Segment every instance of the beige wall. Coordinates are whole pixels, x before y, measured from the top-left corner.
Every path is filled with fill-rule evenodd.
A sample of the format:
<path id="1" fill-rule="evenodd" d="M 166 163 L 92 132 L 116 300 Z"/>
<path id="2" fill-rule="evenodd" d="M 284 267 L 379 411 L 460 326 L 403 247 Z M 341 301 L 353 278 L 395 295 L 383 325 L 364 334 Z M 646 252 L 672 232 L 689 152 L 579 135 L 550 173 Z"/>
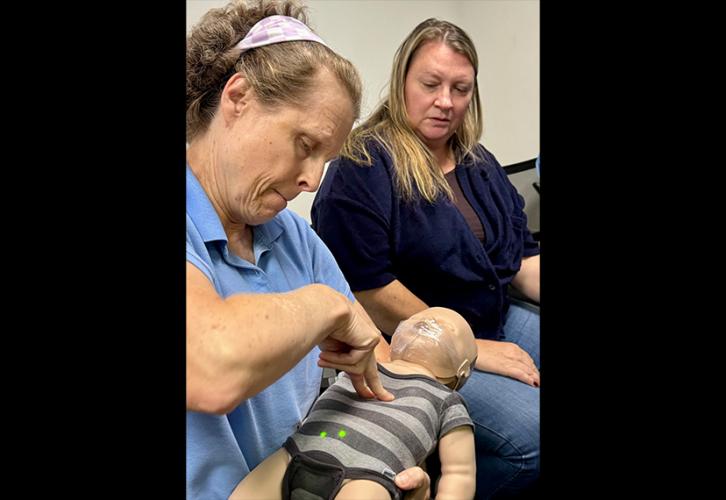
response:
<path id="1" fill-rule="evenodd" d="M 394 53 L 404 37 L 420 22 L 429 17 L 445 19 L 462 27 L 474 40 L 480 60 L 479 84 L 484 114 L 484 132 L 481 142 L 505 165 L 533 158 L 539 151 L 539 0 L 308 0 L 311 25 L 329 45 L 356 65 L 363 79 L 364 89 L 362 113 L 364 117 L 375 107 L 386 88 Z M 187 0 L 187 31 L 210 8 L 225 5 L 227 0 Z M 302 193 L 288 206 L 308 220 L 314 194 Z"/>

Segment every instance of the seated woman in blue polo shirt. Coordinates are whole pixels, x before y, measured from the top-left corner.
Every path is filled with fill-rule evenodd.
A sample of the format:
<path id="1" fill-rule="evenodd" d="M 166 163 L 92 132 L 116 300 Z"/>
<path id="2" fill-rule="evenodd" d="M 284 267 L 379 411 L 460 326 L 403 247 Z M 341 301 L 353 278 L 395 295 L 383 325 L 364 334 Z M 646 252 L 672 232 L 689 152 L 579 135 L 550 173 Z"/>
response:
<path id="1" fill-rule="evenodd" d="M 478 356 L 475 372 L 461 393 L 468 403 L 475 430 L 477 461 L 477 498 L 488 498 L 494 493 L 514 493 L 533 484 L 539 473 L 539 315 L 509 303 L 506 288 L 511 284 L 534 301 L 539 302 L 539 247 L 528 230 L 522 199 L 493 155 L 477 142 L 482 132 L 481 111 L 476 79 L 478 64 L 474 45 L 465 32 L 450 23 L 429 18 L 414 29 L 396 52 L 389 94 L 368 120 L 354 130 L 343 145 L 342 157 L 331 164 L 312 208 L 313 227 L 331 250 L 356 296 L 382 331 L 390 335 L 400 321 L 432 305 L 456 309 L 470 324 L 477 340 Z"/>
<path id="2" fill-rule="evenodd" d="M 329 251 L 303 219 L 285 208 L 301 191 L 314 192 L 320 181 L 325 161 L 337 154 L 359 111 L 362 84 L 353 65 L 326 46 L 305 24 L 305 13 L 296 2 L 263 0 L 254 4 L 238 1 L 207 13 L 187 38 L 186 305 L 186 499 L 226 499 L 241 480 L 284 442 L 306 415 L 319 392 L 323 365 L 348 372 L 357 393 L 364 398 L 393 399 L 381 384 L 373 351 L 381 336 L 354 297 Z M 394 478 L 401 489 L 428 488 L 428 478 L 420 468 L 413 467 Z"/>

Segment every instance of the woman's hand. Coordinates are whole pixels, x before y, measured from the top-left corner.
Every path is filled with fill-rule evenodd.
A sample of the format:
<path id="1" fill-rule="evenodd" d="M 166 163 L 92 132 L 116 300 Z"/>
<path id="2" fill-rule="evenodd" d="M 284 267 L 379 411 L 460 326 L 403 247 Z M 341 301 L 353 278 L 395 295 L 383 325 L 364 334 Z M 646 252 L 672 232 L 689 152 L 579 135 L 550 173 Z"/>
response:
<path id="1" fill-rule="evenodd" d="M 335 331 L 319 344 L 321 350 L 318 365 L 325 368 L 332 368 L 344 371 L 349 375 L 356 391 L 361 397 L 370 398 L 376 397 L 381 400 L 390 401 L 395 397 L 384 388 L 379 378 L 374 350 L 381 338 L 378 330 L 359 304 L 351 304 L 350 320 L 345 327 Z"/>
<path id="2" fill-rule="evenodd" d="M 347 345 L 332 339 L 326 339 L 320 345 L 321 353 L 317 365 L 324 368 L 331 368 L 344 371 L 348 374 L 357 393 L 364 398 L 377 398 L 384 401 L 392 401 L 395 397 L 385 389 L 381 383 L 377 368 L 377 362 L 373 350 L 352 349 Z"/>
<path id="3" fill-rule="evenodd" d="M 540 387 L 540 374 L 529 354 L 516 344 L 509 342 L 480 339 L 476 339 L 478 351 L 478 356 L 475 367 L 479 370 L 503 375 L 523 382 L 534 387 Z"/>

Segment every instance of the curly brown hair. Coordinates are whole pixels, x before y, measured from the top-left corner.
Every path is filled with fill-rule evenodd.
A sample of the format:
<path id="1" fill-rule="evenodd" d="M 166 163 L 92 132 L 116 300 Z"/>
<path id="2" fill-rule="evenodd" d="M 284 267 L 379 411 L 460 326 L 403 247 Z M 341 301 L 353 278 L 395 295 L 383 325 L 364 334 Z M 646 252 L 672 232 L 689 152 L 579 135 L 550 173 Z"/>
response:
<path id="1" fill-rule="evenodd" d="M 311 89 L 319 69 L 326 68 L 335 75 L 349 94 L 353 108 L 354 118 L 359 117 L 361 98 L 361 79 L 352 63 L 321 43 L 307 41 L 294 41 L 263 46 L 242 53 L 236 45 L 259 20 L 274 15 L 290 16 L 308 25 L 305 7 L 294 0 L 236 0 L 223 7 L 209 10 L 187 36 L 186 69 L 186 138 L 188 142 L 206 131 L 219 104 L 222 89 L 231 76 L 238 72 L 247 79 L 260 102 L 271 107 L 283 104 L 295 104 Z"/>

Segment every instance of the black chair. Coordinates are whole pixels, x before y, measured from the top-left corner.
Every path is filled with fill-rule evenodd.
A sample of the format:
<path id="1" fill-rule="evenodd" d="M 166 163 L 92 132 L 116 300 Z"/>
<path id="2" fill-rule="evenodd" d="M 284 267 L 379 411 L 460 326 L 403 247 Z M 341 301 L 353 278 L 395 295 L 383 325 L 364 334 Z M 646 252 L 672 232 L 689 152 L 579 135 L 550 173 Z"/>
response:
<path id="1" fill-rule="evenodd" d="M 529 299 L 513 287 L 509 286 L 508 292 L 511 302 L 519 306 L 540 314 L 539 305 Z M 536 167 L 536 158 L 504 166 L 503 168 L 508 176 L 510 176 L 531 170 L 534 171 Z M 536 180 L 530 183 L 518 183 L 521 187 L 517 187 L 523 197 L 527 200 L 527 193 L 523 191 L 523 187 L 531 185 L 537 193 L 537 201 L 539 201 L 540 189 L 539 179 L 537 177 Z M 532 231 L 533 238 L 538 242 L 540 241 L 540 229 Z M 528 208 L 525 205 L 525 210 Z M 538 222 L 537 227 L 540 227 Z"/>
<path id="2" fill-rule="evenodd" d="M 512 176 L 515 174 L 519 174 L 530 170 L 535 171 L 536 167 L 536 158 L 535 158 L 505 166 L 503 168 L 508 176 Z M 540 191 L 540 182 L 537 176 L 535 180 L 527 185 L 531 185 L 539 197 Z M 538 229 L 532 232 L 533 236 L 536 241 L 540 241 L 540 230 Z M 517 188 L 525 199 L 527 199 L 527 194 L 523 188 L 523 186 Z M 518 187 L 516 183 L 514 187 Z M 532 225 L 530 220 L 530 222 L 530 228 Z"/>

